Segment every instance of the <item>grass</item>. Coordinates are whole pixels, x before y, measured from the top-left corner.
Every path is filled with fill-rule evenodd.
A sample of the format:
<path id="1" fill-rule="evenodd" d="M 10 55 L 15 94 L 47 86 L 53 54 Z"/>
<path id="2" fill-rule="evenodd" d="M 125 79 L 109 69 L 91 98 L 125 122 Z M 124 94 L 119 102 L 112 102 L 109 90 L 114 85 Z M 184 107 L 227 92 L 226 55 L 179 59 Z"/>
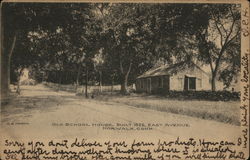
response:
<path id="1" fill-rule="evenodd" d="M 114 102 L 128 105 L 136 107 L 141 108 L 151 109 L 159 111 L 166 112 L 194 117 L 195 117 L 207 120 L 214 120 L 220 122 L 236 125 L 240 125 L 240 119 L 239 121 L 240 113 L 240 108 L 239 110 L 240 101 L 229 101 L 225 102 L 221 101 L 212 101 L 190 100 L 179 100 L 167 99 L 163 97 L 157 96 L 138 94 L 133 94 L 128 96 L 124 96 L 118 94 L 114 95 L 99 95 L 96 99 L 104 101 L 110 101 Z"/>
<path id="2" fill-rule="evenodd" d="M 149 109 L 165 112 L 189 116 L 203 119 L 208 120 L 212 120 L 225 123 L 236 125 L 240 125 L 240 101 L 216 101 L 200 100 L 196 100 L 178 99 L 168 98 L 161 96 L 141 94 L 137 94 L 133 93 L 134 94 L 124 96 L 119 94 L 119 92 L 114 92 L 111 96 L 110 92 L 104 92 L 99 95 L 95 95 L 95 99 L 97 100 L 114 102 L 140 108 L 144 108 Z M 54 88 L 52 83 L 52 85 L 47 85 L 47 87 Z"/>

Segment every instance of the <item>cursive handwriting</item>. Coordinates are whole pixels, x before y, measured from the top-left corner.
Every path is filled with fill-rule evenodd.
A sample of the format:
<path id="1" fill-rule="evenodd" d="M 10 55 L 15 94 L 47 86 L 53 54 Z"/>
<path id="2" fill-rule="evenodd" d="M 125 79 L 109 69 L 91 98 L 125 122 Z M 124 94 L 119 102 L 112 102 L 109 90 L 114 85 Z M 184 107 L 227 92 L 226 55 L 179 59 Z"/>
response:
<path id="1" fill-rule="evenodd" d="M 5 141 L 3 153 L 3 159 L 14 160 L 63 160 L 86 160 L 90 159 L 101 160 L 141 160 L 151 160 L 184 159 L 241 159 L 245 158 L 245 154 L 240 150 L 237 142 L 225 141 L 226 140 L 214 141 L 206 139 L 196 139 L 192 138 L 184 139 L 177 137 L 176 139 L 168 140 L 158 140 L 158 142 L 132 140 L 131 144 L 125 141 L 107 141 L 103 142 L 93 141 L 84 138 L 82 139 L 76 138 L 72 140 L 65 139 L 60 141 L 51 140 L 47 142 L 41 141 L 32 141 L 28 142 L 14 141 L 7 139 Z M 242 142 L 244 147 L 247 143 L 245 138 Z M 244 135 L 245 133 L 249 130 L 245 130 Z"/>

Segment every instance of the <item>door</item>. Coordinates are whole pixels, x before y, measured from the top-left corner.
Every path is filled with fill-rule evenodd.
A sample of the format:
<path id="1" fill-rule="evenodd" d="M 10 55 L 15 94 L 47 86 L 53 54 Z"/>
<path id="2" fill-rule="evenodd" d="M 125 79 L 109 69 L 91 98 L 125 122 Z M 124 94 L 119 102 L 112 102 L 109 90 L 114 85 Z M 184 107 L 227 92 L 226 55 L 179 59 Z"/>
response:
<path id="1" fill-rule="evenodd" d="M 184 83 L 184 90 L 187 91 L 188 89 L 188 85 L 189 81 L 187 76 L 185 76 Z"/>
<path id="2" fill-rule="evenodd" d="M 184 90 L 187 90 L 185 91 L 190 90 L 196 90 L 196 77 L 191 77 L 185 76 L 184 85 Z"/>
<path id="3" fill-rule="evenodd" d="M 189 90 L 196 90 L 196 78 L 194 77 L 189 77 Z"/>

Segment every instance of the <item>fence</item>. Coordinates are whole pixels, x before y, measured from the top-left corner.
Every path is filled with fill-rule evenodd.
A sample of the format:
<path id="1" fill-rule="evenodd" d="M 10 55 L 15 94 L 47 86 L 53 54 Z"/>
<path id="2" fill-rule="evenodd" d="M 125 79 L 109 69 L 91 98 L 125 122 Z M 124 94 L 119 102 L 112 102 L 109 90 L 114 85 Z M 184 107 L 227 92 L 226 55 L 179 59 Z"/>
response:
<path id="1" fill-rule="evenodd" d="M 75 92 L 77 94 L 84 94 L 85 92 L 85 85 L 81 85 L 77 86 L 72 84 L 66 85 L 60 85 L 56 83 L 47 82 L 43 83 L 47 86 L 56 90 L 59 90 L 71 92 Z M 101 92 L 116 92 L 120 91 L 120 85 L 106 86 L 91 86 L 89 85 L 87 89 L 87 91 L 88 93 L 92 93 L 97 94 Z"/>

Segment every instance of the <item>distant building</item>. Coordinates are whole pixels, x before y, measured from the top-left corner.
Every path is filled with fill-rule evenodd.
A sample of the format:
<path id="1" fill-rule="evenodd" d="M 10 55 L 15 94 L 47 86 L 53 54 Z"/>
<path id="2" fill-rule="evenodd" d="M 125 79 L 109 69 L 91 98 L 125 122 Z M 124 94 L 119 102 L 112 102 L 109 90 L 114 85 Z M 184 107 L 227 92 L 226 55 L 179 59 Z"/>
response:
<path id="1" fill-rule="evenodd" d="M 28 80 L 29 78 L 29 69 L 25 68 L 21 71 L 20 80 L 21 83 Z"/>
<path id="2" fill-rule="evenodd" d="M 151 69 L 140 76 L 136 78 L 136 91 L 138 92 L 157 93 L 171 90 L 180 91 L 192 91 L 211 90 L 211 75 L 206 72 L 197 65 L 193 63 L 189 65 L 187 65 L 183 62 L 179 63 L 178 63 L 168 66 L 166 66 L 166 65 Z M 223 90 L 223 83 L 217 80 L 216 81 L 216 89 L 219 90 Z"/>
<path id="3" fill-rule="evenodd" d="M 36 81 L 31 78 L 30 77 L 30 70 L 28 68 L 24 68 L 21 73 L 19 82 L 21 86 L 22 85 L 35 85 L 36 83 Z"/>

